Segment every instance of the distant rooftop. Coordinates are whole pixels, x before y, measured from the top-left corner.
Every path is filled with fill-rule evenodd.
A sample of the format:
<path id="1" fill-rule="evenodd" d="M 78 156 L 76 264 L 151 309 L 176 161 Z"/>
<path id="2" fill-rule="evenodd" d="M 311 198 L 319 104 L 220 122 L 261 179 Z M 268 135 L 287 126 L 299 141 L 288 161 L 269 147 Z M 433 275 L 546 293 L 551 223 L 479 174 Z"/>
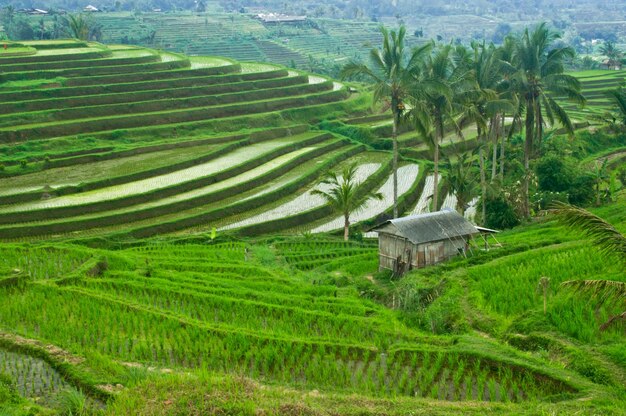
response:
<path id="1" fill-rule="evenodd" d="M 259 13 L 255 17 L 265 23 L 299 22 L 306 21 L 307 17 L 305 16 L 288 15 L 275 13 Z"/>

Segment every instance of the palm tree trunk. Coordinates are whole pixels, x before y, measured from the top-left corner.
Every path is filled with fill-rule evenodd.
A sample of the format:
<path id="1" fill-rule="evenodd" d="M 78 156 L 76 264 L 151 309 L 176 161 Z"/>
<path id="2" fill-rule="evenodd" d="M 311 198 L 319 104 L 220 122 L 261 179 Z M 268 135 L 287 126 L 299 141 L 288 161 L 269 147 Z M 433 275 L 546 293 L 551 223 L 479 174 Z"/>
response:
<path id="1" fill-rule="evenodd" d="M 543 117 L 541 113 L 541 104 L 539 100 L 535 100 L 535 120 L 537 120 L 537 126 L 535 130 L 535 151 L 534 156 L 538 156 L 541 151 L 541 143 L 543 139 Z"/>
<path id="2" fill-rule="evenodd" d="M 524 155 L 524 174 L 522 182 L 522 213 L 525 218 L 530 217 L 529 196 L 529 190 L 530 170 L 529 163 L 532 151 L 533 151 L 533 138 L 534 116 L 535 118 L 534 109 L 535 109 L 533 100 L 528 99 L 526 109 L 525 132 Z"/>
<path id="3" fill-rule="evenodd" d="M 344 240 L 347 241 L 348 241 L 349 237 L 349 224 L 350 226 L 349 217 L 349 213 L 345 213 L 347 214 L 344 214 Z"/>
<path id="4" fill-rule="evenodd" d="M 485 164 L 483 148 L 482 145 L 479 149 L 479 161 L 480 171 L 481 193 L 481 212 L 482 218 L 483 223 L 486 216 L 486 198 L 487 188 L 486 179 Z M 479 127 L 478 131 L 479 143 L 483 141 L 482 133 Z"/>
<path id="5" fill-rule="evenodd" d="M 398 180 L 397 176 L 398 164 L 398 132 L 399 114 L 397 106 L 398 104 L 396 103 L 395 107 L 392 108 L 393 116 L 392 136 L 393 146 L 393 160 L 392 164 L 393 176 L 393 217 L 396 218 L 398 217 Z"/>
<path id="6" fill-rule="evenodd" d="M 439 167 L 439 147 L 440 137 L 443 138 L 443 122 L 439 114 L 436 114 L 435 118 L 436 122 L 436 130 L 434 140 L 434 174 L 433 203 L 433 211 L 438 211 L 438 197 Z"/>
<path id="7" fill-rule="evenodd" d="M 497 154 L 498 140 L 500 132 L 500 115 L 498 114 L 492 118 L 490 122 L 490 126 L 493 132 L 492 141 L 493 148 L 492 151 L 492 161 L 491 182 L 495 179 L 497 172 Z"/>
<path id="8" fill-rule="evenodd" d="M 502 184 L 504 180 L 505 164 L 505 157 L 506 141 L 510 141 L 517 127 L 521 131 L 521 118 L 517 115 L 513 115 L 513 119 L 511 124 L 508 130 L 504 129 L 505 134 L 502 135 L 500 155 L 500 180 Z M 503 119 L 504 121 L 504 114 Z"/>
<path id="9" fill-rule="evenodd" d="M 543 120 L 540 101 L 537 99 L 535 102 L 535 118 L 536 122 L 535 135 L 535 148 L 533 151 L 533 157 L 538 156 L 541 150 L 543 131 Z"/>

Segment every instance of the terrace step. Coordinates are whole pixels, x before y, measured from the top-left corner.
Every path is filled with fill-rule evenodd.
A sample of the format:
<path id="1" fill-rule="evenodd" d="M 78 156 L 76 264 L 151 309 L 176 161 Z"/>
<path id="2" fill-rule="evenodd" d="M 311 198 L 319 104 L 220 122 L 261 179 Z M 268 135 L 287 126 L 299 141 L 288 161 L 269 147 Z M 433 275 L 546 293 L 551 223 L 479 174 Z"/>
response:
<path id="1" fill-rule="evenodd" d="M 187 69 L 183 71 L 169 71 L 157 74 L 161 76 L 151 80 L 140 80 L 133 83 L 126 79 L 120 80 L 118 76 L 114 79 L 118 83 L 80 86 L 70 86 L 58 88 L 23 90 L 16 92 L 0 92 L 0 102 L 14 102 L 40 100 L 98 95 L 103 94 L 128 93 L 151 90 L 166 90 L 172 88 L 218 85 L 277 78 L 290 76 L 287 70 L 279 69 L 268 71 L 249 73 L 239 73 L 240 69 L 232 68 L 235 73 L 231 74 L 206 74 L 216 71 L 207 68 Z M 71 80 L 75 83 L 78 79 Z"/>
<path id="2" fill-rule="evenodd" d="M 35 63 L 19 64 L 4 64 L 0 65 L 0 69 L 5 73 L 9 73 L 18 72 L 28 74 L 29 72 L 55 70 L 67 70 L 85 68 L 90 68 L 108 66 L 115 66 L 130 65 L 154 62 L 159 62 L 161 57 L 155 52 L 151 53 L 137 54 L 137 56 L 132 57 L 116 57 L 115 52 L 110 56 L 99 59 L 69 60 Z"/>
<path id="3" fill-rule="evenodd" d="M 61 49 L 47 52 L 54 52 L 54 55 L 47 53 L 42 53 L 38 51 L 28 56 L 24 56 L 4 57 L 0 55 L 0 68 L 5 65 L 26 64 L 36 64 L 41 63 L 71 61 L 78 59 L 93 59 L 104 58 L 112 55 L 112 51 L 107 49 L 99 49 L 91 47 L 87 47 L 85 43 L 85 47 L 73 50 L 65 51 Z"/>
<path id="4" fill-rule="evenodd" d="M 225 179 L 224 184 L 215 186 L 207 186 L 205 190 L 201 189 L 183 196 L 166 199 L 166 193 L 161 190 L 152 194 L 156 202 L 148 204 L 142 202 L 137 198 L 141 195 L 128 198 L 127 201 L 138 203 L 130 209 L 121 209 L 124 205 L 116 202 L 113 207 L 102 204 L 98 208 L 103 214 L 80 215 L 79 212 L 88 212 L 77 207 L 69 207 L 65 210 L 59 209 L 55 211 L 42 211 L 37 215 L 30 217 L 30 221 L 39 216 L 72 216 L 71 221 L 51 222 L 47 223 L 39 221 L 0 229 L 0 236 L 5 237 L 31 236 L 55 233 L 64 233 L 92 228 L 121 224 L 128 225 L 129 221 L 136 221 L 153 218 L 187 210 L 209 204 L 221 206 L 211 211 L 210 215 L 224 216 L 223 210 L 228 210 L 229 206 L 223 207 L 216 203 L 223 199 L 251 189 L 277 177 L 286 170 L 292 169 L 308 159 L 338 149 L 342 142 L 334 141 L 323 147 L 293 157 L 271 172 L 262 167 L 256 170 L 252 169 L 248 175 L 233 176 L 231 181 Z M 255 200 L 248 200 L 246 206 L 253 204 Z M 251 175 L 257 177 L 253 179 L 246 177 Z M 78 209 L 77 213 L 69 212 Z M 92 209 L 88 210 L 92 212 L 99 212 Z M 21 217 L 25 216 L 16 212 Z M 23 219 L 29 221 L 28 217 Z"/>
<path id="5" fill-rule="evenodd" d="M 14 72 L 4 73 L 2 76 L 5 81 L 20 81 L 40 79 L 51 79 L 61 77 L 88 77 L 93 78 L 96 76 L 114 76 L 120 79 L 119 74 L 124 74 L 125 77 L 135 74 L 143 75 L 146 72 L 156 72 L 188 67 L 190 66 L 189 60 L 181 57 L 181 60 L 164 62 L 160 61 L 156 62 L 150 62 L 139 64 L 115 65 L 107 66 L 69 69 L 49 70 L 43 70 L 28 72 Z"/>
<path id="6" fill-rule="evenodd" d="M 188 98 L 211 95 L 242 92 L 252 90 L 286 87 L 294 85 L 308 83 L 308 76 L 304 75 L 291 76 L 233 83 L 228 83 L 204 86 L 199 85 L 186 87 L 157 89 L 132 92 L 131 91 L 111 94 L 82 95 L 78 97 L 58 98 L 7 103 L 0 103 L 0 113 L 4 114 L 21 113 L 69 108 L 74 109 L 78 107 L 84 107 L 126 103 L 143 102 L 158 99 Z"/>
<path id="7" fill-rule="evenodd" d="M 168 96 L 166 92 L 152 95 L 152 99 L 148 101 L 130 101 L 114 104 L 91 105 L 83 107 L 75 106 L 68 108 L 55 108 L 47 110 L 0 115 L 0 131 L 8 126 L 17 127 L 37 124 L 43 127 L 53 122 L 62 122 L 76 120 L 110 117 L 114 117 L 122 114 L 126 117 L 135 114 L 148 115 L 146 114 L 164 112 L 169 110 L 179 112 L 183 109 L 189 109 L 206 108 L 209 115 L 212 107 L 241 103 L 254 102 L 269 96 L 274 98 L 296 96 L 309 93 L 313 94 L 332 89 L 332 82 L 309 84 L 307 77 L 295 78 L 302 83 L 276 87 L 269 82 L 265 89 L 262 83 L 257 89 L 221 94 L 210 94 L 202 95 L 199 90 L 197 95 L 187 96 L 180 98 Z"/>
<path id="8" fill-rule="evenodd" d="M 41 139 L 65 135 L 81 134 L 123 128 L 125 129 L 150 125 L 168 124 L 238 116 L 244 114 L 251 114 L 271 112 L 301 106 L 306 106 L 337 101 L 347 98 L 347 92 L 343 90 L 331 91 L 301 96 L 294 96 L 269 100 L 260 100 L 237 104 L 149 113 L 132 115 L 121 115 L 102 118 L 95 118 L 51 123 L 51 122 L 34 125 L 24 125 L 15 129 L 0 129 L 0 143 L 6 143 L 26 140 L 34 135 Z M 332 87 L 332 81 L 327 84 L 317 84 L 325 88 Z"/>
<path id="9" fill-rule="evenodd" d="M 224 61 L 224 63 L 218 66 L 193 68 L 190 61 L 187 59 L 175 61 L 158 63 L 162 67 L 156 67 L 149 71 L 147 69 L 135 68 L 138 71 L 124 73 L 122 78 L 119 74 L 107 75 L 88 75 L 71 78 L 65 81 L 65 86 L 85 86 L 102 85 L 160 80 L 162 81 L 167 79 L 180 78 L 181 76 L 222 75 L 233 73 L 240 72 L 242 66 L 238 63 Z"/>

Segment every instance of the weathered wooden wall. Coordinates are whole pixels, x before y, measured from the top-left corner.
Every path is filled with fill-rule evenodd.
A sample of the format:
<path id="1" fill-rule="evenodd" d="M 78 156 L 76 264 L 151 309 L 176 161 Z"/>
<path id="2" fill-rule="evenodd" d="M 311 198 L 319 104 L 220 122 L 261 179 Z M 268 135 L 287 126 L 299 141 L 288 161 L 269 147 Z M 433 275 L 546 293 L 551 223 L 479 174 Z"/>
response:
<path id="1" fill-rule="evenodd" d="M 405 238 L 385 233 L 379 233 L 379 270 L 386 269 L 397 271 L 398 258 L 406 264 L 405 270 L 413 268 L 420 268 L 438 263 L 460 254 L 466 249 L 467 243 L 465 239 L 461 237 L 415 245 Z"/>

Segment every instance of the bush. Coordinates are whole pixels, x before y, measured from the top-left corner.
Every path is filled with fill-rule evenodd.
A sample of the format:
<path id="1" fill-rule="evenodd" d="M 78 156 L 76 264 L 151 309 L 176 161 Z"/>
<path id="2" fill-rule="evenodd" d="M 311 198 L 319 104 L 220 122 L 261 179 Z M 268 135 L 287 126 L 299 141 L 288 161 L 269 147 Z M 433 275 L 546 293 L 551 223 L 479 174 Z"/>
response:
<path id="1" fill-rule="evenodd" d="M 591 175 L 585 174 L 580 174 L 574 181 L 569 191 L 569 202 L 574 205 L 584 205 L 588 204 L 594 200 L 595 191 L 594 190 L 594 179 Z"/>
<path id="2" fill-rule="evenodd" d="M 576 175 L 575 169 L 570 161 L 559 156 L 553 154 L 542 157 L 538 162 L 536 166 L 536 172 L 538 180 L 539 188 L 544 191 L 559 192 L 564 192 L 569 190 L 573 182 Z"/>
<path id="3" fill-rule="evenodd" d="M 504 198 L 500 197 L 486 200 L 486 211 L 485 226 L 490 228 L 501 229 L 511 228 L 519 224 L 519 219 L 514 210 Z"/>
<path id="4" fill-rule="evenodd" d="M 553 203 L 557 201 L 559 202 L 568 203 L 568 194 L 563 192 L 544 191 L 535 193 L 531 198 L 531 204 L 535 207 L 535 211 L 549 209 Z"/>

